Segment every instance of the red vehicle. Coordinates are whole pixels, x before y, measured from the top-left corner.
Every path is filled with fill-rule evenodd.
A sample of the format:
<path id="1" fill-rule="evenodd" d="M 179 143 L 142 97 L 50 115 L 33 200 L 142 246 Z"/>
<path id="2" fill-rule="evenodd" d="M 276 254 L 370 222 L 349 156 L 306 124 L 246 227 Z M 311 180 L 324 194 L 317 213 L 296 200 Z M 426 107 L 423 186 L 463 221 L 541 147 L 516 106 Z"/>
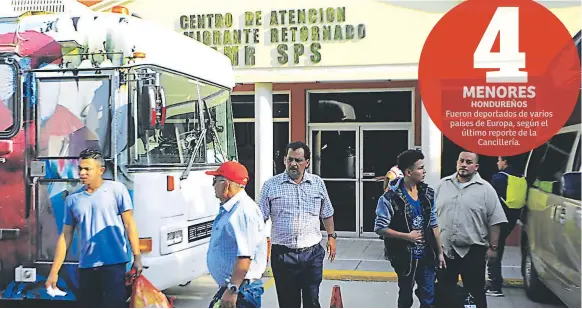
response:
<path id="1" fill-rule="evenodd" d="M 213 222 L 220 206 L 212 188 L 212 178 L 204 171 L 215 170 L 223 161 L 237 159 L 230 93 L 234 85 L 234 73 L 229 57 L 181 34 L 127 14 L 127 10 L 96 12 L 90 11 L 79 14 L 28 13 L 20 17 L 0 17 L 0 300 L 68 301 L 74 306 L 79 282 L 77 237 L 75 235 L 56 284 L 66 295 L 53 297 L 47 294 L 44 283 L 53 261 L 58 237 L 62 229 L 65 198 L 81 186 L 77 170 L 79 153 L 86 148 L 96 148 L 104 153 L 105 165 L 104 178 L 121 182 L 128 188 L 134 207 L 134 215 L 139 235 L 145 275 L 157 289 L 161 290 L 187 283 L 208 272 L 205 261 Z M 175 46 L 186 58 L 168 50 L 165 46 Z M 128 260 L 133 257 L 128 247 Z"/>
<path id="2" fill-rule="evenodd" d="M 0 209 L 0 290 L 7 294 L 8 283 L 14 282 L 15 276 L 20 275 L 24 278 L 34 276 L 30 272 L 24 271 L 20 274 L 14 269 L 24 261 L 33 261 L 36 250 L 38 232 L 37 216 L 33 215 L 34 210 L 31 201 L 34 197 L 30 180 L 31 168 L 30 158 L 35 158 L 36 142 L 30 137 L 36 135 L 35 131 L 36 125 L 30 110 L 24 108 L 23 104 L 31 102 L 25 99 L 27 93 L 23 90 L 29 84 L 23 80 L 22 71 L 36 68 L 51 63 L 59 64 L 62 60 L 61 48 L 59 44 L 50 37 L 34 31 L 28 31 L 21 33 L 11 32 L 0 34 L 0 194 L 1 198 Z M 3 25 L 16 24 L 16 19 L 3 20 Z"/>

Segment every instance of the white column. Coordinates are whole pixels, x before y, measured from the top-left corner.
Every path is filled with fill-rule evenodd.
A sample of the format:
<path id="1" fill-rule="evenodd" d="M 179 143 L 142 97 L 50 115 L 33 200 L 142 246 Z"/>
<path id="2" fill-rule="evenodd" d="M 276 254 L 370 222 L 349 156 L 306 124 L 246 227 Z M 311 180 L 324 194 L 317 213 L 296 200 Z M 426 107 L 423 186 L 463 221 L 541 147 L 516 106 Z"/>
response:
<path id="1" fill-rule="evenodd" d="M 442 143 L 442 136 L 440 131 L 430 118 L 423 104 L 422 104 L 421 125 L 422 129 L 421 130 L 422 151 L 425 157 L 424 163 L 426 171 L 425 182 L 434 188 L 438 183 L 441 178 L 441 165 Z"/>
<path id="2" fill-rule="evenodd" d="M 255 86 L 255 195 L 257 202 L 260 196 L 260 191 L 263 185 L 269 178 L 273 176 L 273 119 L 272 104 L 273 100 L 272 89 L 272 83 L 256 83 Z"/>

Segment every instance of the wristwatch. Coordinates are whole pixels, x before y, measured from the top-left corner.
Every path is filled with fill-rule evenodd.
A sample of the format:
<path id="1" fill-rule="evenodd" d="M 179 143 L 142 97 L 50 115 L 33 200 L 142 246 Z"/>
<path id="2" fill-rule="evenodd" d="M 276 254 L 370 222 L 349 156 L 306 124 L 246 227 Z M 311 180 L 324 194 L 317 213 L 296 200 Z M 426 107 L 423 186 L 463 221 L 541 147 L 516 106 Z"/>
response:
<path id="1" fill-rule="evenodd" d="M 497 251 L 498 247 L 497 245 L 490 245 L 490 247 L 489 248 L 494 251 Z"/>
<path id="2" fill-rule="evenodd" d="M 334 239 L 338 238 L 337 237 L 337 233 L 334 232 L 333 234 L 328 234 L 328 238 L 330 238 L 330 237 Z"/>
<path id="3" fill-rule="evenodd" d="M 231 283 L 230 278 L 228 278 L 225 280 L 228 286 L 226 286 L 228 290 L 229 290 L 234 294 L 238 294 L 239 291 L 238 286 L 234 285 L 236 284 Z"/>
<path id="4" fill-rule="evenodd" d="M 238 294 L 239 290 L 237 286 L 235 284 L 229 283 L 227 285 L 227 289 L 231 291 L 230 292 L 234 294 Z"/>

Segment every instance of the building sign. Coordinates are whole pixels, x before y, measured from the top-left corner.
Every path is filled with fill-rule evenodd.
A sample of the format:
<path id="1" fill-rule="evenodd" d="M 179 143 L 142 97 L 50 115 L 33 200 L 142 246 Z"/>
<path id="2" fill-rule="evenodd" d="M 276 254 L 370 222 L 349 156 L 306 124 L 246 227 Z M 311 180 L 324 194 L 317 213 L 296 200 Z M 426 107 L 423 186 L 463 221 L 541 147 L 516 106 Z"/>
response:
<path id="1" fill-rule="evenodd" d="M 229 57 L 235 67 L 255 65 L 256 49 L 257 45 L 273 46 L 271 56 L 278 65 L 318 64 L 322 57 L 321 49 L 324 44 L 360 40 L 366 37 L 366 29 L 364 24 L 355 25 L 346 23 L 346 7 L 337 8 L 321 8 L 282 10 L 274 10 L 265 14 L 263 11 L 248 11 L 240 16 L 235 16 L 231 13 L 200 14 L 194 15 L 182 15 L 179 19 L 179 24 L 184 35 L 191 37 L 222 52 Z M 232 27 L 239 20 L 239 24 L 244 24 L 244 28 L 240 29 Z"/>

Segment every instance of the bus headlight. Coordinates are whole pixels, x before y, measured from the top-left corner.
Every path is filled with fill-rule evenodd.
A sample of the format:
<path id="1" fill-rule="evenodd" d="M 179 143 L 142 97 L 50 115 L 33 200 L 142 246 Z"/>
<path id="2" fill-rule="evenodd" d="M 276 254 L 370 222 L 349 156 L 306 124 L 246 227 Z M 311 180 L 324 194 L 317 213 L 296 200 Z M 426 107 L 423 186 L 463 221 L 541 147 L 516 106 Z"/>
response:
<path id="1" fill-rule="evenodd" d="M 182 229 L 177 231 L 171 232 L 167 234 L 167 246 L 169 246 L 181 243 L 183 239 Z"/>

